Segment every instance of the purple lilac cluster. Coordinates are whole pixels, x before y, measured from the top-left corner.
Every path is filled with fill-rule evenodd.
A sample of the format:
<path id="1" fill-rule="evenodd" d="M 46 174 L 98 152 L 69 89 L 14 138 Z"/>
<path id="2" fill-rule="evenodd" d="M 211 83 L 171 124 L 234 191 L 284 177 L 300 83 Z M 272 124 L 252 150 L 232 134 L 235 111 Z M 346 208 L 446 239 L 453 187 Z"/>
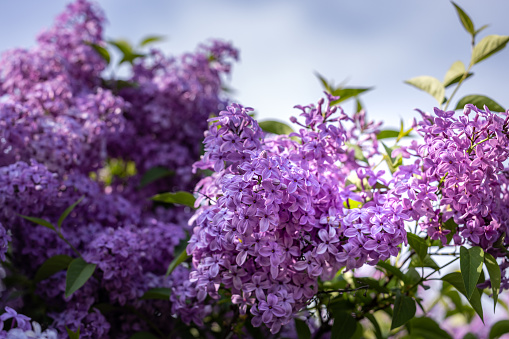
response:
<path id="1" fill-rule="evenodd" d="M 220 112 L 218 117 L 209 119 L 210 126 L 205 135 L 205 154 L 195 167 L 214 171 L 213 175 L 204 179 L 197 185 L 199 209 L 193 218 L 196 227 L 186 250 L 193 258 L 193 269 L 187 282 L 173 291 L 173 311 L 180 313 L 184 320 L 190 321 L 202 316 L 207 311 L 196 306 L 207 298 L 220 299 L 220 287 L 230 291 L 232 302 L 238 305 L 240 313 L 251 313 L 253 325 L 257 327 L 264 323 L 275 334 L 318 293 L 318 279 L 329 280 L 343 267 L 354 269 L 367 263 L 373 265 L 398 254 L 400 244 L 407 241 L 403 222 L 409 217 L 403 212 L 403 206 L 389 188 L 393 184 L 382 179 L 383 171 L 374 172 L 367 163 L 361 164 L 346 141 L 353 142 L 359 147 L 369 138 L 362 138 L 358 122 L 362 119 L 362 128 L 369 130 L 362 113 L 350 118 L 339 107 L 329 105 L 336 98 L 328 95 L 328 104 L 322 98 L 317 105 L 297 106 L 305 120 L 299 132 L 274 138 L 266 137 L 256 122 L 249 115 L 251 109 L 235 104 Z M 358 179 L 359 187 L 346 180 L 353 174 Z M 376 149 L 368 154 L 369 159 L 377 153 Z M 376 131 L 376 125 L 369 124 L 373 129 L 372 136 Z M 347 127 L 352 121 L 353 128 Z"/>
<path id="2" fill-rule="evenodd" d="M 52 329 L 47 329 L 43 331 L 40 325 L 36 322 L 30 322 L 30 318 L 22 314 L 17 313 L 15 310 L 7 306 L 4 313 L 0 316 L 0 338 L 3 339 L 57 339 L 58 335 L 56 331 Z M 10 321 L 10 329 L 5 331 L 5 323 Z"/>
<path id="3" fill-rule="evenodd" d="M 411 218 L 419 222 L 421 229 L 426 231 L 432 239 L 440 239 L 443 244 L 447 244 L 447 237 L 452 231 L 455 244 L 467 243 L 474 246 L 478 246 L 498 257 L 504 257 L 508 243 L 505 236 L 509 231 L 509 171 L 507 165 L 509 154 L 509 138 L 508 134 L 509 120 L 508 112 L 501 114 L 491 113 L 487 107 L 481 109 L 468 103 L 460 115 L 451 110 L 445 112 L 436 108 L 433 115 L 421 112 L 422 119 L 418 124 L 418 131 L 423 137 L 423 143 L 414 142 L 403 150 L 407 157 L 411 155 L 417 158 L 413 164 L 401 167 L 394 175 L 396 179 L 396 192 L 403 195 L 402 201 Z M 503 287 L 509 288 L 509 278 L 503 277 Z M 501 266 L 504 270 L 508 264 L 505 260 Z"/>
<path id="4" fill-rule="evenodd" d="M 10 261 L 17 270 L 31 278 L 44 261 L 55 255 L 77 256 L 55 231 L 20 218 L 18 214 L 41 218 L 56 224 L 63 211 L 81 198 L 80 202 L 63 224 L 61 232 L 88 262 L 97 264 L 96 273 L 84 286 L 69 298 L 64 298 L 65 272 L 58 273 L 38 283 L 36 290 L 54 321 L 53 325 L 63 336 L 67 327 L 73 330 L 81 329 L 81 338 L 128 337 L 136 331 L 148 330 L 147 321 L 130 319 L 131 312 L 119 311 L 102 314 L 96 304 L 109 303 L 120 309 L 130 307 L 148 318 L 154 317 L 154 307 L 169 315 L 171 304 L 163 301 L 139 299 L 149 288 L 175 287 L 188 277 L 187 271 L 181 267 L 169 277 L 165 277 L 166 268 L 173 258 L 175 248 L 185 237 L 190 211 L 180 207 L 165 208 L 154 206 L 149 198 L 154 194 L 167 190 L 191 189 L 201 176 L 191 173 L 191 166 L 199 157 L 201 140 L 210 114 L 225 107 L 226 101 L 222 94 L 222 78 L 230 72 L 231 61 L 238 59 L 238 52 L 229 44 L 217 41 L 199 47 L 197 52 L 169 58 L 156 49 L 134 61 L 128 88 L 120 89 L 100 76 L 108 63 L 93 49 L 93 44 L 107 48 L 103 35 L 104 16 L 96 5 L 86 0 L 76 0 L 56 20 L 54 26 L 40 34 L 35 48 L 6 51 L 0 58 L 0 203 L 0 259 Z M 113 178 L 110 184 L 97 179 L 111 158 L 133 163 L 137 173 L 127 178 Z M 162 185 L 139 186 L 142 175 L 155 166 L 166 168 L 170 174 Z M 175 322 L 174 318 L 162 320 L 150 319 L 169 331 Z M 16 305 L 30 309 L 29 299 Z M 15 291 L 16 286 L 8 286 L 5 295 Z M 7 253 L 8 243 L 12 242 L 12 252 Z M 130 324 L 119 323 L 118 319 L 125 319 Z M 7 275 L 15 273 L 7 268 Z"/>

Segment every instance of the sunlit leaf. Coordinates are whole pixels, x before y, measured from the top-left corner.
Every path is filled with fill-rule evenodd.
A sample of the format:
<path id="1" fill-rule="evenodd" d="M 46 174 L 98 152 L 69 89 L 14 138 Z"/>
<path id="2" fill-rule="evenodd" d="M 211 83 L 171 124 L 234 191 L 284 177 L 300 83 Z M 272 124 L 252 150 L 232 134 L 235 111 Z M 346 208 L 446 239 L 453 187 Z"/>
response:
<path id="1" fill-rule="evenodd" d="M 258 123 L 261 129 L 265 132 L 280 135 L 289 135 L 289 134 L 294 132 L 294 131 L 291 127 L 284 123 L 277 121 L 262 121 Z"/>
<path id="2" fill-rule="evenodd" d="M 335 96 L 339 96 L 340 98 L 339 99 L 332 102 L 331 105 L 333 105 L 337 104 L 346 100 L 357 96 L 365 92 L 369 91 L 373 89 L 373 87 L 369 87 L 371 88 L 340 88 L 336 89 L 331 93 Z"/>
<path id="3" fill-rule="evenodd" d="M 465 30 L 473 36 L 476 34 L 475 31 L 473 23 L 469 16 L 457 5 L 453 2 L 452 3 L 456 10 L 460 20 Z"/>
<path id="4" fill-rule="evenodd" d="M 472 52 L 472 57 L 471 61 L 472 65 L 480 62 L 503 49 L 509 41 L 509 36 L 490 35 L 483 38 L 480 42 L 476 44 Z"/>
<path id="5" fill-rule="evenodd" d="M 164 41 L 166 37 L 162 36 L 154 35 L 152 36 L 148 36 L 141 41 L 139 45 L 141 46 L 139 47 L 143 47 L 147 45 L 155 42 Z"/>
<path id="6" fill-rule="evenodd" d="M 416 235 L 411 233 L 407 233 L 407 236 L 408 242 L 411 248 L 414 249 L 417 254 L 423 261 L 425 257 L 426 257 L 428 248 L 426 241 L 422 238 Z"/>
<path id="7" fill-rule="evenodd" d="M 409 84 L 417 88 L 426 92 L 431 95 L 437 100 L 439 104 L 442 104 L 445 96 L 445 88 L 443 84 L 437 79 L 431 76 L 419 76 L 405 81 L 405 83 Z"/>
<path id="8" fill-rule="evenodd" d="M 397 138 L 399 135 L 399 131 L 386 129 L 388 130 L 383 130 L 379 132 L 376 136 L 378 140 L 384 139 L 387 138 Z"/>
<path id="9" fill-rule="evenodd" d="M 447 72 L 444 78 L 444 86 L 447 87 L 459 82 L 466 72 L 465 64 L 461 61 L 456 61 Z M 473 75 L 473 73 L 468 73 L 466 77 L 465 76 L 466 79 Z"/>
<path id="10" fill-rule="evenodd" d="M 498 338 L 504 334 L 509 333 L 509 320 L 500 320 L 492 326 L 489 336 L 490 339 L 494 339 Z"/>

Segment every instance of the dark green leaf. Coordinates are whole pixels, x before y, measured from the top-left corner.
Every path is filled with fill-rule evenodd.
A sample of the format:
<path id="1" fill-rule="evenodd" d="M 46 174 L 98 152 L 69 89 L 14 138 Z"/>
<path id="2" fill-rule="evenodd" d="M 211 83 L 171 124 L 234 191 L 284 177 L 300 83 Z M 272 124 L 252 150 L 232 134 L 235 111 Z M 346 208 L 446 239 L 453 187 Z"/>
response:
<path id="1" fill-rule="evenodd" d="M 494 308 L 496 308 L 497 301 L 501 283 L 501 271 L 499 266 L 495 258 L 489 253 L 484 253 L 484 262 L 488 271 L 490 278 L 493 294 Z"/>
<path id="2" fill-rule="evenodd" d="M 447 72 L 444 78 L 444 86 L 447 87 L 456 83 L 459 82 L 466 72 L 465 64 L 461 61 L 456 61 Z M 467 78 L 468 78 L 474 74 L 472 73 L 468 73 L 466 77 Z"/>
<path id="3" fill-rule="evenodd" d="M 83 195 L 80 199 L 70 206 L 63 212 L 58 221 L 58 228 L 60 231 L 61 226 L 63 222 L 67 217 L 74 209 L 84 198 L 84 196 Z"/>
<path id="4" fill-rule="evenodd" d="M 39 268 L 36 273 L 34 278 L 35 282 L 39 282 L 48 278 L 56 273 L 66 269 L 69 265 L 73 258 L 67 255 L 56 255 L 47 259 Z"/>
<path id="5" fill-rule="evenodd" d="M 418 338 L 420 337 L 426 339 L 452 339 L 452 337 L 445 331 L 440 328 L 440 327 L 433 319 L 425 317 L 418 317 L 420 318 L 415 318 L 408 322 L 411 328 L 410 333 L 412 338 Z"/>
<path id="6" fill-rule="evenodd" d="M 439 104 L 442 104 L 445 96 L 445 88 L 443 84 L 437 79 L 431 76 L 418 76 L 420 77 L 415 77 L 404 82 L 426 92 L 431 95 L 437 100 Z"/>
<path id="7" fill-rule="evenodd" d="M 298 339 L 311 339 L 311 333 L 309 327 L 306 323 L 306 322 L 300 319 L 296 318 L 295 319 L 295 324 L 296 330 L 298 337 Z"/>
<path id="8" fill-rule="evenodd" d="M 472 333 L 470 332 L 466 334 L 462 339 L 478 339 L 478 337 Z"/>
<path id="9" fill-rule="evenodd" d="M 368 313 L 367 312 L 366 317 L 372 324 L 374 328 L 375 337 L 378 339 L 383 339 L 383 337 L 380 326 L 377 320 L 372 313 Z"/>
<path id="10" fill-rule="evenodd" d="M 151 333 L 146 331 L 141 331 L 143 332 L 138 332 L 132 335 L 129 339 L 158 339 L 158 337 Z"/>
<path id="11" fill-rule="evenodd" d="M 410 247 L 414 249 L 417 254 L 423 261 L 425 257 L 426 257 L 428 249 L 428 245 L 424 239 L 416 235 L 411 233 L 407 233 L 408 245 L 409 243 Z"/>
<path id="12" fill-rule="evenodd" d="M 284 134 L 287 135 L 294 132 L 294 131 L 291 127 L 284 123 L 277 121 L 263 121 L 258 123 L 260 127 L 264 132 L 269 133 L 280 135 Z"/>
<path id="13" fill-rule="evenodd" d="M 457 5 L 453 2 L 451 3 L 454 5 L 460 20 L 463 26 L 469 34 L 470 33 L 473 37 L 476 33 L 475 32 L 474 26 L 469 16 Z"/>
<path id="14" fill-rule="evenodd" d="M 381 261 L 377 263 L 377 266 L 382 268 L 386 270 L 389 273 L 391 273 L 398 278 L 406 283 L 408 283 L 408 278 L 404 275 L 400 269 L 394 266 L 393 266 L 387 262 L 383 261 Z"/>
<path id="15" fill-rule="evenodd" d="M 337 100 L 332 102 L 331 105 L 335 105 L 346 100 L 359 95 L 365 92 L 373 89 L 373 87 L 369 88 L 340 88 L 336 89 L 331 93 L 335 96 L 341 97 Z"/>
<path id="16" fill-rule="evenodd" d="M 498 338 L 504 334 L 509 333 L 509 320 L 503 320 L 499 321 L 493 325 L 490 331 L 489 338 L 492 339 Z"/>
<path id="17" fill-rule="evenodd" d="M 400 135 L 399 131 L 393 130 L 381 130 L 376 136 L 378 140 L 388 138 L 396 138 Z"/>
<path id="18" fill-rule="evenodd" d="M 333 314 L 334 316 L 334 321 L 331 332 L 331 338 L 337 338 L 348 339 L 352 337 L 356 331 L 357 323 L 355 319 L 349 313 L 340 311 Z"/>
<path id="19" fill-rule="evenodd" d="M 355 285 L 357 286 L 355 287 L 365 286 L 365 285 L 369 286 L 369 288 L 374 290 L 380 293 L 387 293 L 391 292 L 384 286 L 380 284 L 382 280 L 379 280 L 367 277 L 360 277 L 354 279 L 359 283 Z"/>
<path id="20" fill-rule="evenodd" d="M 187 255 L 186 249 L 183 249 L 181 253 L 176 257 L 174 259 L 170 264 L 168 267 L 166 274 L 166 276 L 169 276 L 173 271 L 176 267 L 189 258 L 188 253 Z"/>
<path id="21" fill-rule="evenodd" d="M 85 284 L 95 271 L 96 264 L 91 264 L 84 261 L 81 257 L 75 259 L 70 263 L 67 271 L 66 280 L 65 297 L 69 297 L 71 295 Z"/>
<path id="22" fill-rule="evenodd" d="M 164 177 L 170 176 L 174 174 L 174 171 L 171 171 L 163 167 L 153 167 L 143 174 L 143 176 L 140 181 L 140 188 L 142 188 L 153 182 L 158 180 Z"/>
<path id="23" fill-rule="evenodd" d="M 155 42 L 164 41 L 165 39 L 165 37 L 163 36 L 159 36 L 153 35 L 155 36 L 149 36 L 143 39 L 140 43 L 140 47 L 142 47 Z"/>
<path id="24" fill-rule="evenodd" d="M 393 315 L 391 326 L 391 330 L 395 328 L 399 327 L 403 325 L 410 320 L 415 316 L 416 309 L 416 305 L 414 299 L 410 297 L 398 293 L 396 297 L 394 306 Z"/>
<path id="25" fill-rule="evenodd" d="M 92 43 L 88 43 L 88 45 L 92 47 L 106 62 L 108 65 L 110 62 L 110 55 L 107 49 L 102 46 Z"/>
<path id="26" fill-rule="evenodd" d="M 418 256 L 414 256 L 410 262 L 410 266 L 415 267 L 429 267 L 437 270 L 440 268 L 439 267 L 435 261 L 429 256 L 431 255 L 426 255 L 423 260 Z"/>
<path id="27" fill-rule="evenodd" d="M 194 208 L 195 198 L 191 193 L 183 191 L 178 191 L 180 192 L 170 193 L 171 192 L 159 194 L 152 197 L 152 200 L 167 203 L 179 204 L 188 206 L 192 208 Z"/>
<path id="28" fill-rule="evenodd" d="M 69 339 L 79 339 L 80 337 L 80 328 L 79 326 L 75 333 L 71 330 L 66 326 L 65 326 Z"/>
<path id="29" fill-rule="evenodd" d="M 473 293 L 476 288 L 477 283 L 481 274 L 484 258 L 484 251 L 478 246 L 467 249 L 463 245 L 460 249 L 460 268 L 465 288 L 466 294 L 467 299 L 470 299 Z"/>
<path id="30" fill-rule="evenodd" d="M 152 288 L 147 291 L 144 294 L 144 295 L 140 298 L 144 300 L 148 299 L 152 299 L 169 300 L 171 292 L 171 288 Z"/>
<path id="31" fill-rule="evenodd" d="M 455 109 L 463 109 L 466 104 L 472 104 L 479 108 L 483 108 L 484 105 L 486 105 L 490 111 L 499 112 L 504 112 L 505 110 L 504 108 L 492 99 L 482 95 L 468 95 L 460 99 Z"/>
<path id="32" fill-rule="evenodd" d="M 448 274 L 441 279 L 455 287 L 458 291 L 466 297 L 466 291 L 461 273 L 459 272 L 454 272 Z M 474 289 L 474 291 L 470 299 L 467 298 L 469 302 L 472 307 L 480 317 L 483 321 L 483 313 L 481 299 L 481 295 L 478 289 Z"/>
<path id="33" fill-rule="evenodd" d="M 18 215 L 21 217 L 27 220 L 32 222 L 46 227 L 55 231 L 56 231 L 55 227 L 49 222 L 45 220 L 40 218 L 32 217 L 22 215 Z"/>
<path id="34" fill-rule="evenodd" d="M 484 60 L 494 54 L 503 49 L 509 41 L 509 36 L 490 35 L 483 38 L 474 48 L 472 52 L 472 59 L 471 61 L 472 65 L 476 64 Z"/>

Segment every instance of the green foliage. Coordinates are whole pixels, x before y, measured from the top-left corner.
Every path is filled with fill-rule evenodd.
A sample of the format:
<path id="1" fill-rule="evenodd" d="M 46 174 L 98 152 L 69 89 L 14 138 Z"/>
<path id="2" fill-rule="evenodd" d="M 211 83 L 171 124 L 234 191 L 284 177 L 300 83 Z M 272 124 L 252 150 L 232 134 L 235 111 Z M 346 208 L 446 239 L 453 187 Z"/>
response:
<path id="1" fill-rule="evenodd" d="M 427 254 L 428 248 L 428 246 L 425 240 L 416 235 L 411 233 L 407 233 L 407 237 L 409 245 L 412 249 L 414 249 L 417 254 L 421 260 L 424 260 Z"/>
<path id="2" fill-rule="evenodd" d="M 490 331 L 489 336 L 490 339 L 494 339 L 498 338 L 504 334 L 509 333 L 509 320 L 502 320 L 500 321 L 499 321 L 493 325 Z"/>
<path id="3" fill-rule="evenodd" d="M 48 278 L 56 273 L 61 271 L 67 269 L 73 258 L 67 255 L 56 255 L 49 258 L 40 266 L 35 275 L 34 281 L 39 282 Z"/>
<path id="4" fill-rule="evenodd" d="M 120 39 L 118 40 L 109 40 L 108 43 L 113 46 L 117 48 L 122 55 L 122 59 L 119 61 L 119 65 L 125 62 L 132 64 L 135 59 L 144 56 L 143 54 L 135 52 L 133 48 L 129 42 L 125 40 Z"/>
<path id="5" fill-rule="evenodd" d="M 448 274 L 441 279 L 442 280 L 454 286 L 457 290 L 467 298 L 470 304 L 483 321 L 483 311 L 481 301 L 481 294 L 478 289 L 474 289 L 474 290 L 470 298 L 468 298 L 463 279 L 462 274 L 458 272 L 454 272 Z"/>
<path id="6" fill-rule="evenodd" d="M 352 338 L 357 329 L 357 322 L 352 316 L 352 315 L 342 310 L 339 310 L 333 313 L 334 318 L 334 322 L 332 328 L 331 334 L 331 338 L 342 338 L 347 339 Z"/>
<path id="7" fill-rule="evenodd" d="M 169 276 L 173 271 L 176 267 L 189 258 L 188 253 L 187 255 L 186 249 L 183 249 L 178 256 L 175 257 L 173 261 L 169 264 L 166 274 L 166 276 Z"/>
<path id="8" fill-rule="evenodd" d="M 465 288 L 467 300 L 471 298 L 481 274 L 484 258 L 484 251 L 478 246 L 466 249 L 463 245 L 460 249 L 460 263 L 461 273 L 463 280 Z"/>
<path id="9" fill-rule="evenodd" d="M 465 74 L 467 72 L 464 63 L 461 61 L 456 61 L 447 72 L 444 78 L 444 79 L 443 83 L 446 88 L 450 86 L 459 82 Z M 467 73 L 465 80 L 473 75 L 473 73 Z"/>
<path id="10" fill-rule="evenodd" d="M 389 138 L 396 138 L 400 135 L 399 131 L 387 129 L 388 130 L 383 130 L 378 133 L 376 137 L 377 137 L 378 140 Z"/>
<path id="11" fill-rule="evenodd" d="M 144 173 L 140 181 L 140 188 L 142 188 L 162 178 L 163 178 L 174 175 L 174 171 L 169 170 L 163 167 L 153 167 Z"/>
<path id="12" fill-rule="evenodd" d="M 144 38 L 139 44 L 140 47 L 143 47 L 148 45 L 154 43 L 158 42 L 163 41 L 166 39 L 164 36 L 156 35 L 152 35 Z"/>
<path id="13" fill-rule="evenodd" d="M 282 122 L 276 121 L 268 120 L 266 121 L 262 121 L 258 123 L 260 127 L 264 132 L 269 133 L 280 135 L 288 135 L 294 132 L 294 130 L 288 125 Z"/>
<path id="14" fill-rule="evenodd" d="M 106 62 L 108 65 L 110 62 L 111 58 L 109 53 L 107 49 L 102 46 L 92 43 L 88 43 L 88 45 L 92 47 Z"/>
<path id="15" fill-rule="evenodd" d="M 435 98 L 440 105 L 444 101 L 445 93 L 445 88 L 444 84 L 437 79 L 431 76 L 420 76 L 404 81 L 406 83 L 426 92 Z"/>
<path id="16" fill-rule="evenodd" d="M 497 301 L 501 283 L 501 271 L 499 266 L 496 260 L 492 255 L 488 253 L 484 253 L 484 263 L 488 271 L 490 277 L 493 295 L 494 304 L 494 308 L 496 308 Z"/>
<path id="17" fill-rule="evenodd" d="M 468 15 L 456 4 L 452 2 L 456 10 L 460 20 L 465 30 L 473 36 L 475 36 L 476 32 L 475 33 L 474 25 L 472 21 Z"/>
<path id="18" fill-rule="evenodd" d="M 409 323 L 409 333 L 411 335 L 404 338 L 412 338 L 435 339 L 453 339 L 448 333 L 441 329 L 439 325 L 432 319 L 427 317 L 419 317 L 412 319 Z"/>
<path id="19" fill-rule="evenodd" d="M 171 293 L 171 289 L 169 288 L 152 288 L 145 292 L 143 296 L 140 298 L 143 300 L 155 299 L 164 300 L 168 301 Z"/>
<path id="20" fill-rule="evenodd" d="M 66 209 L 59 218 L 57 225 L 58 225 L 58 229 L 60 230 L 62 225 L 64 221 L 67 217 L 74 209 L 84 198 L 84 196 L 81 197 L 81 198 Z"/>
<path id="21" fill-rule="evenodd" d="M 306 322 L 300 319 L 296 318 L 295 319 L 295 326 L 298 337 L 298 339 L 311 339 L 311 333 L 309 327 L 306 323 Z"/>
<path id="22" fill-rule="evenodd" d="M 79 339 L 80 337 L 80 327 L 78 327 L 78 328 L 75 332 L 71 330 L 66 326 L 66 331 L 68 335 L 69 339 Z"/>
<path id="23" fill-rule="evenodd" d="M 93 274 L 97 265 L 88 263 L 80 257 L 75 259 L 71 261 L 68 267 L 66 278 L 65 297 L 68 297 L 84 285 Z"/>
<path id="24" fill-rule="evenodd" d="M 49 222 L 45 220 L 40 218 L 27 216 L 22 215 L 18 215 L 21 217 L 36 224 L 46 227 L 52 230 L 56 231 L 56 228 Z"/>
<path id="25" fill-rule="evenodd" d="M 151 198 L 152 200 L 165 203 L 177 204 L 184 205 L 189 207 L 194 208 L 194 204 L 196 199 L 193 195 L 188 192 L 182 191 L 172 193 L 171 192 L 159 194 L 156 195 Z"/>
<path id="26" fill-rule="evenodd" d="M 395 300 L 392 321 L 391 325 L 391 329 L 393 329 L 402 326 L 414 317 L 416 312 L 416 304 L 414 299 L 410 297 L 398 293 Z"/>
<path id="27" fill-rule="evenodd" d="M 483 38 L 474 48 L 472 52 L 471 64 L 473 65 L 478 63 L 486 59 L 496 53 L 502 50 L 506 46 L 509 41 L 509 36 L 490 35 Z"/>
<path id="28" fill-rule="evenodd" d="M 472 104 L 477 107 L 482 108 L 485 104 L 490 111 L 499 112 L 504 112 L 505 110 L 504 108 L 492 99 L 482 95 L 468 95 L 459 100 L 455 109 L 463 109 L 466 104 Z"/>

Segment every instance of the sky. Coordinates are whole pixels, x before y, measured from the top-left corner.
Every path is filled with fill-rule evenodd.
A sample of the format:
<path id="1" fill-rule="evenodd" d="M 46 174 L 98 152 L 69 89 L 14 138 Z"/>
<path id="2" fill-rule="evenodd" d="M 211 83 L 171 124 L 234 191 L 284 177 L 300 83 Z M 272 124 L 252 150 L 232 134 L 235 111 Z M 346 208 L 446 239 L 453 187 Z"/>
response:
<path id="1" fill-rule="evenodd" d="M 430 75 L 442 80 L 449 67 L 458 59 L 468 64 L 470 57 L 470 38 L 461 25 L 451 2 L 443 0 L 412 1 L 404 0 L 315 1 L 295 0 L 262 0 L 256 1 L 234 0 L 165 0 L 140 1 L 128 0 L 98 0 L 108 20 L 105 30 L 106 37 L 111 39 L 124 38 L 137 43 L 145 36 L 154 34 L 166 36 L 166 40 L 158 45 L 165 53 L 174 55 L 193 50 L 198 43 L 217 37 L 232 42 L 240 51 L 240 62 L 235 65 L 228 85 L 235 89 L 234 101 L 255 108 L 259 120 L 275 119 L 288 122 L 289 117 L 299 113 L 292 107 L 316 102 L 323 94 L 323 90 L 314 73 L 318 72 L 336 84 L 346 81 L 346 87 L 375 87 L 360 98 L 371 118 L 384 121 L 386 126 L 398 126 L 401 118 L 407 123 L 415 115 L 415 107 L 430 112 L 437 103 L 431 96 L 402 82 L 419 75 Z M 37 33 L 49 26 L 68 1 L 58 0 L 47 1 L 22 0 L 0 2 L 0 52 L 15 47 L 31 47 Z M 476 65 L 473 70 L 474 76 L 466 82 L 458 92 L 456 99 L 469 94 L 481 94 L 489 96 L 505 108 L 509 107 L 509 91 L 506 83 L 509 78 L 509 47 L 491 58 Z M 509 35 L 509 1 L 497 0 L 458 0 L 455 2 L 470 15 L 476 28 L 491 24 L 479 37 L 491 34 Z M 353 103 L 345 102 L 345 112 L 352 112 Z"/>

